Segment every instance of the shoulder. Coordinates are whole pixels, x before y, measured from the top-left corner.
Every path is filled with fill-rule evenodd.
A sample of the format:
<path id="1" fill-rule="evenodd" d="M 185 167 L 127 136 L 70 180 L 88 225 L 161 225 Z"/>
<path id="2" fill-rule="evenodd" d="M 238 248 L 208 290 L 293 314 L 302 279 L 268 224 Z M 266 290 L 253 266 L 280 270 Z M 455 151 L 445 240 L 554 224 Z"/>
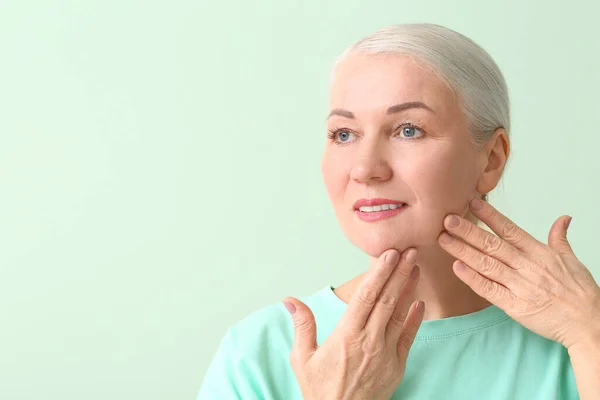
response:
<path id="1" fill-rule="evenodd" d="M 294 334 L 294 329 L 291 316 L 281 301 L 266 305 L 249 314 L 230 327 L 227 332 L 229 343 L 236 347 L 237 354 L 252 358 L 263 355 L 265 348 L 284 350 L 291 350 Z M 306 304 L 312 310 L 318 323 L 326 312 L 322 299 L 323 289 L 317 292 L 297 298 Z"/>
<path id="2" fill-rule="evenodd" d="M 263 398 L 263 386 L 268 383 L 268 368 L 274 364 L 281 371 L 285 365 L 284 361 L 288 358 L 282 358 L 280 348 L 273 352 L 269 351 L 273 346 L 281 348 L 287 342 L 285 310 L 284 305 L 271 304 L 255 311 L 228 328 L 222 338 L 205 374 L 197 400 L 205 400 L 218 398 L 237 399 L 254 399 Z"/>
<path id="3" fill-rule="evenodd" d="M 282 303 L 273 303 L 256 310 L 243 318 L 229 328 L 227 333 L 230 343 L 236 347 L 236 353 L 240 355 L 250 356 L 254 353 L 260 353 L 263 347 L 268 346 L 290 344 L 293 339 L 293 327 L 291 317 Z"/>
<path id="4" fill-rule="evenodd" d="M 294 330 L 292 318 L 281 301 L 264 306 L 249 314 L 228 328 L 207 371 L 197 398 L 199 400 L 219 398 L 243 399 L 258 398 L 290 398 L 286 395 L 297 390 L 297 383 L 289 362 L 289 355 L 293 344 Z M 324 314 L 321 310 L 327 310 L 327 305 L 318 298 L 327 292 L 320 291 L 311 295 L 297 298 L 313 309 L 315 316 Z"/>

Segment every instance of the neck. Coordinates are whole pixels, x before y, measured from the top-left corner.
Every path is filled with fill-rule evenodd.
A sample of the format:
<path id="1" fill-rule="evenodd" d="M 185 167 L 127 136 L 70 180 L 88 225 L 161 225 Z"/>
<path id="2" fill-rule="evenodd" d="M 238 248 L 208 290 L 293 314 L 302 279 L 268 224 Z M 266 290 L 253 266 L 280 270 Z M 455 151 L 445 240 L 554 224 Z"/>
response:
<path id="1" fill-rule="evenodd" d="M 424 320 L 431 320 L 463 315 L 479 311 L 491 305 L 489 301 L 481 297 L 455 275 L 452 265 L 456 259 L 443 250 L 436 244 L 428 246 L 421 246 L 417 263 L 420 267 L 420 278 L 415 295 L 415 300 L 423 300 L 425 304 L 425 311 Z M 376 260 L 372 259 L 372 263 Z"/>
<path id="2" fill-rule="evenodd" d="M 463 315 L 479 311 L 493 304 L 478 295 L 455 275 L 452 268 L 452 264 L 456 259 L 442 249 L 436 243 L 428 246 L 416 246 L 418 251 L 417 264 L 420 268 L 420 278 L 416 289 L 415 300 L 421 300 L 425 302 L 425 311 L 424 320 L 431 320 Z M 347 303 L 361 283 L 364 273 L 344 284 L 334 290 L 335 294 L 343 301 Z M 371 257 L 369 270 L 376 264 L 377 258 Z"/>

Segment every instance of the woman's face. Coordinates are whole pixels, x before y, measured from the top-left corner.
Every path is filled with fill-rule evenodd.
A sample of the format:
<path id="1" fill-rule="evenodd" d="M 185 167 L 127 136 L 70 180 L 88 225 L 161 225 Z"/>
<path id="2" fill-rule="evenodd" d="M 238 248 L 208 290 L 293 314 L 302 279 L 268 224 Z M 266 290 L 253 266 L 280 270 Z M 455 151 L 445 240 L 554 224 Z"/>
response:
<path id="1" fill-rule="evenodd" d="M 433 73 L 421 64 L 408 57 L 398 55 L 378 56 L 355 53 L 350 55 L 337 67 L 330 93 L 330 116 L 327 121 L 327 134 L 334 138 L 327 138 L 321 166 L 327 192 L 343 231 L 352 243 L 373 257 L 377 257 L 386 249 L 395 248 L 401 251 L 411 246 L 436 244 L 438 236 L 443 229 L 443 218 L 450 212 L 465 214 L 469 200 L 477 194 L 476 187 L 481 171 L 481 158 L 471 143 L 466 120 L 452 91 Z M 369 222 L 362 220 L 353 207 L 358 199 L 384 198 L 407 204 L 406 208 L 392 217 Z M 404 104 L 422 102 L 422 107 Z"/>

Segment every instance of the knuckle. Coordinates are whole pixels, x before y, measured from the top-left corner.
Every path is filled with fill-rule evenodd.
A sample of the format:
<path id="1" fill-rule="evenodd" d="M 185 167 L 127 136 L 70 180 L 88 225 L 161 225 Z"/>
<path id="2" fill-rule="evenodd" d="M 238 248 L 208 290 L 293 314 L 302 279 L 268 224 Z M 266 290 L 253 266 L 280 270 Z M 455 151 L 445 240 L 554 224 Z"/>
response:
<path id="1" fill-rule="evenodd" d="M 483 248 L 484 252 L 491 254 L 495 254 L 499 253 L 501 246 L 501 241 L 495 236 L 491 234 L 487 234 L 484 239 Z"/>
<path id="2" fill-rule="evenodd" d="M 494 272 L 498 269 L 497 268 L 496 264 L 493 258 L 489 257 L 483 257 L 480 263 L 480 269 L 483 274 L 489 274 Z"/>
<path id="3" fill-rule="evenodd" d="M 349 349 L 353 349 L 359 347 L 359 343 L 361 343 L 364 339 L 365 335 L 364 334 L 356 335 L 346 332 L 342 334 L 340 338 L 340 342 L 343 348 L 347 350 Z"/>
<path id="4" fill-rule="evenodd" d="M 293 324 L 296 330 L 301 332 L 309 330 L 309 329 L 311 325 L 309 320 L 301 318 L 297 318 L 293 320 Z"/>
<path id="5" fill-rule="evenodd" d="M 497 295 L 498 290 L 497 286 L 491 283 L 485 283 L 482 290 L 484 297 L 493 297 Z"/>
<path id="6" fill-rule="evenodd" d="M 392 315 L 390 318 L 390 322 L 388 322 L 394 326 L 402 327 L 403 326 L 407 316 L 407 312 L 403 310 L 396 310 Z"/>
<path id="7" fill-rule="evenodd" d="M 457 258 L 462 258 L 467 255 L 467 248 L 464 243 L 463 243 L 459 241 L 455 241 L 456 243 L 456 253 L 457 253 L 459 257 Z"/>
<path id="8" fill-rule="evenodd" d="M 367 356 L 372 359 L 378 357 L 384 350 L 384 348 L 381 341 L 376 339 L 372 337 L 367 336 L 362 343 L 362 350 L 365 356 Z"/>
<path id="9" fill-rule="evenodd" d="M 400 266 L 395 269 L 394 274 L 400 275 L 403 279 L 407 279 L 410 277 L 412 270 L 414 267 L 413 265 L 407 262 L 405 262 Z"/>
<path id="10" fill-rule="evenodd" d="M 476 226 L 472 224 L 464 224 L 466 225 L 464 229 L 465 229 L 465 236 L 470 237 L 471 237 L 476 234 Z"/>
<path id="11" fill-rule="evenodd" d="M 502 228 L 503 236 L 510 240 L 516 240 L 520 238 L 518 226 L 512 221 L 511 220 L 507 220 L 503 222 Z"/>
<path id="12" fill-rule="evenodd" d="M 357 298 L 363 305 L 368 306 L 373 306 L 377 299 L 377 292 L 376 288 L 371 285 L 364 285 L 359 291 Z"/>
<path id="13" fill-rule="evenodd" d="M 392 294 L 388 293 L 383 293 L 380 297 L 379 302 L 383 305 L 387 307 L 395 307 L 398 297 Z"/>

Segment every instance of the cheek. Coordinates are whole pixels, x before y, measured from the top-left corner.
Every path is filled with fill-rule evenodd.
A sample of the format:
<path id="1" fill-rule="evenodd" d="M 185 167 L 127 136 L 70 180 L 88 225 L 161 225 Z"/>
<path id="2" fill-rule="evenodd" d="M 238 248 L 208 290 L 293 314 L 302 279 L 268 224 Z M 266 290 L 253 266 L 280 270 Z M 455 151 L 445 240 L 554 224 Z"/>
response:
<path id="1" fill-rule="evenodd" d="M 439 234 L 443 229 L 443 218 L 449 213 L 462 213 L 475 186 L 473 175 L 468 169 L 472 169 L 472 156 L 456 146 L 440 141 L 422 149 L 415 146 L 411 151 L 395 157 L 396 161 L 392 167 L 395 175 L 394 181 L 387 190 L 391 191 L 396 190 L 397 196 L 405 199 L 414 206 L 411 210 L 391 223 L 372 227 L 366 231 L 363 240 L 373 246 L 392 243 L 403 243 L 408 240 L 412 243 L 424 245 L 435 244 Z M 406 226 L 412 227 L 407 231 Z"/>
<path id="2" fill-rule="evenodd" d="M 345 172 L 342 165 L 334 159 L 330 153 L 325 152 L 322 159 L 321 166 L 321 171 L 324 184 L 330 200 L 334 203 L 340 200 L 343 196 L 346 185 L 347 177 L 347 172 Z"/>
<path id="3" fill-rule="evenodd" d="M 404 175 L 418 200 L 427 209 L 434 213 L 439 212 L 443 214 L 462 210 L 466 199 L 473 194 L 476 184 L 474 164 L 475 160 L 470 153 L 456 149 L 450 149 L 443 151 L 428 154 L 428 158 L 421 158 L 416 166 Z"/>

